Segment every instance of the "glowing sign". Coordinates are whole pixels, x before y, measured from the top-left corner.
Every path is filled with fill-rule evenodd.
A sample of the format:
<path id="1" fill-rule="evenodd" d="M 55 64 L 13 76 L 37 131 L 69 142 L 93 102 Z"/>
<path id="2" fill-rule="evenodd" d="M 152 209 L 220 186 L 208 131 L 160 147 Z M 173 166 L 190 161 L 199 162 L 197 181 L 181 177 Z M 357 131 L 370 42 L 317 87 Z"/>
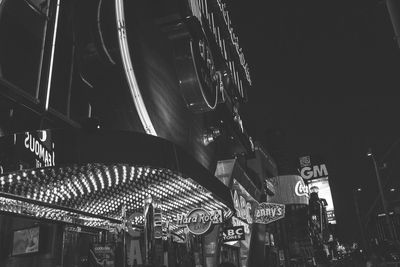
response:
<path id="1" fill-rule="evenodd" d="M 185 225 L 190 232 L 196 235 L 200 235 L 206 233 L 210 228 L 212 224 L 218 224 L 223 222 L 223 214 L 221 210 L 206 211 L 205 209 L 201 208 L 196 208 L 191 211 L 187 214 L 177 214 L 177 225 Z"/>
<path id="2" fill-rule="evenodd" d="M 245 240 L 245 237 L 244 226 L 235 226 L 231 227 L 225 228 L 222 234 L 222 238 L 223 242 L 229 242 L 234 241 Z"/>
<path id="3" fill-rule="evenodd" d="M 296 183 L 295 188 L 295 194 L 298 196 L 307 196 L 307 197 L 309 196 L 309 192 L 308 188 L 304 183 L 302 180 L 300 180 Z"/>
<path id="4" fill-rule="evenodd" d="M 322 199 L 325 199 L 327 203 L 326 209 L 328 216 L 328 221 L 332 223 L 336 223 L 334 212 L 334 206 L 328 178 L 326 177 L 324 178 L 309 180 L 307 183 L 310 190 L 311 190 L 311 188 L 318 193 L 318 197 Z"/>
<path id="5" fill-rule="evenodd" d="M 302 177 L 302 178 L 307 180 L 310 179 L 327 176 L 328 174 L 328 172 L 325 164 L 320 164 L 322 165 L 319 165 L 304 167 L 301 169 L 300 174 Z"/>
<path id="6" fill-rule="evenodd" d="M 24 147 L 28 150 L 35 155 L 36 161 L 36 167 L 44 167 L 55 166 L 55 161 L 54 142 L 51 142 L 46 131 L 39 131 L 35 132 L 26 132 L 24 140 Z"/>
<path id="7" fill-rule="evenodd" d="M 262 202 L 264 203 L 259 203 L 259 204 L 255 210 L 254 215 L 254 222 L 257 223 L 264 224 L 268 224 L 274 221 L 284 218 L 285 214 L 285 205 L 281 204 L 267 203 Z"/>

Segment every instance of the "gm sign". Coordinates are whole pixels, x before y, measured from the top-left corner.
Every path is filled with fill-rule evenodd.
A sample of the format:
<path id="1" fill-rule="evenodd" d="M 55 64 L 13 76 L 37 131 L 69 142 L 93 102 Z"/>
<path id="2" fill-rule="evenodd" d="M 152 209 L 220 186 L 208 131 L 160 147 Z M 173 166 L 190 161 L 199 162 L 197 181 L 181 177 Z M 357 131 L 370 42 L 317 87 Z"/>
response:
<path id="1" fill-rule="evenodd" d="M 321 165 L 308 166 L 304 167 L 300 170 L 300 174 L 302 178 L 306 180 L 313 179 L 317 178 L 324 177 L 328 176 L 328 172 L 325 164 L 319 164 Z"/>

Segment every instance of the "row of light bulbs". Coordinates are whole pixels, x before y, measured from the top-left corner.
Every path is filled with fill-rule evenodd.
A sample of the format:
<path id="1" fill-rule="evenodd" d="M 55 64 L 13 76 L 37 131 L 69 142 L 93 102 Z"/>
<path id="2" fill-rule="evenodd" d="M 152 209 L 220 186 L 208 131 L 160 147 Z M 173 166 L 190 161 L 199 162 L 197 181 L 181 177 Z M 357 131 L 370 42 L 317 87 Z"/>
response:
<path id="1" fill-rule="evenodd" d="M 176 214 L 185 212 L 196 207 L 202 206 L 209 210 L 214 209 L 222 209 L 229 213 L 229 208 L 214 199 L 209 193 L 199 190 L 199 186 L 190 179 L 185 179 L 178 174 L 166 169 L 158 169 L 141 166 L 133 166 L 122 164 L 108 166 L 100 164 L 88 164 L 81 166 L 71 166 L 59 168 L 46 168 L 29 172 L 23 171 L 8 175 L 0 176 L 0 191 L 12 193 L 36 200 L 53 204 L 70 207 L 94 214 L 114 217 L 120 217 L 120 210 L 123 204 L 127 207 L 128 211 L 140 211 L 143 207 L 144 200 L 150 196 L 157 198 L 162 202 L 161 210 L 165 213 L 166 220 L 171 221 L 176 218 Z"/>

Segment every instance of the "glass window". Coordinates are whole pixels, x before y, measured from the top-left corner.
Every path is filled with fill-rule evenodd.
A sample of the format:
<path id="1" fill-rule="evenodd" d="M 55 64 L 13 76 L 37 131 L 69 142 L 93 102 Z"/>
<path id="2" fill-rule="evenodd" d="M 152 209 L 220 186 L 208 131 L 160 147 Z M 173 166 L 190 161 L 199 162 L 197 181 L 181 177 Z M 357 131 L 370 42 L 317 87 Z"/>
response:
<path id="1" fill-rule="evenodd" d="M 77 7 L 73 5 L 73 1 L 61 1 L 54 57 L 54 62 L 51 85 L 50 92 L 50 108 L 54 110 L 70 119 L 80 122 L 88 115 L 88 105 L 87 95 L 88 85 L 84 83 L 80 75 L 78 55 L 79 50 L 76 46 L 76 39 L 74 27 L 78 27 L 79 22 L 76 17 L 76 11 Z"/>
<path id="2" fill-rule="evenodd" d="M 48 13 L 48 0 L 0 0 L 0 78 L 13 84 L 37 98 L 38 78 L 42 55 L 42 49 L 47 15 Z"/>

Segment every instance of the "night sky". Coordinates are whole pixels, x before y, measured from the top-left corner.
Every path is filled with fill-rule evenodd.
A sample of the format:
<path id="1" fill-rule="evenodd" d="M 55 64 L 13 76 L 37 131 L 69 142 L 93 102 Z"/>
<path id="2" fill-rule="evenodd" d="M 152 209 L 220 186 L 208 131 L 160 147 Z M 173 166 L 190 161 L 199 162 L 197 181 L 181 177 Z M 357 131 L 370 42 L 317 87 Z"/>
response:
<path id="1" fill-rule="evenodd" d="M 365 153 L 371 146 L 378 160 L 384 156 L 393 143 L 400 138 L 400 125 L 399 121 L 400 107 L 400 48 L 396 46 L 392 25 L 386 8 L 382 1 L 370 0 L 333 0 L 229 1 L 228 5 L 235 30 L 250 66 L 253 83 L 252 87 L 248 92 L 249 103 L 241 108 L 245 125 L 250 135 L 259 140 L 265 139 L 266 132 L 279 129 L 285 133 L 290 153 L 294 160 L 301 155 L 319 155 L 326 159 L 338 222 L 339 239 L 348 240 L 357 237 L 357 226 L 351 190 L 361 186 L 364 190 L 360 196 L 362 215 L 366 212 L 377 195 L 377 186 L 372 163 Z M 400 145 L 384 158 L 388 167 L 383 173 L 383 181 L 387 188 L 397 186 L 399 192 L 400 171 L 396 164 L 399 160 Z"/>

